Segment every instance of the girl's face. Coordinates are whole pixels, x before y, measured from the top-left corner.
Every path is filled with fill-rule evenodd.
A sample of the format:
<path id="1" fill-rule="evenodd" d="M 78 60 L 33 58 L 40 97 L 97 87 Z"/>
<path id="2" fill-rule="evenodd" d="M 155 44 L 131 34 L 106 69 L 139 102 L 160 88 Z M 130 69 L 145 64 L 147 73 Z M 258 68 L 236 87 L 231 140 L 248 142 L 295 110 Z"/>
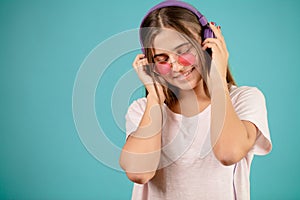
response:
<path id="1" fill-rule="evenodd" d="M 154 71 L 162 77 L 170 84 L 182 90 L 189 90 L 195 88 L 199 83 L 201 79 L 201 76 L 199 72 L 199 62 L 196 55 L 196 51 L 194 47 L 179 33 L 173 30 L 169 29 L 162 29 L 162 31 L 155 37 L 153 45 L 154 47 L 154 60 L 155 64 Z"/>

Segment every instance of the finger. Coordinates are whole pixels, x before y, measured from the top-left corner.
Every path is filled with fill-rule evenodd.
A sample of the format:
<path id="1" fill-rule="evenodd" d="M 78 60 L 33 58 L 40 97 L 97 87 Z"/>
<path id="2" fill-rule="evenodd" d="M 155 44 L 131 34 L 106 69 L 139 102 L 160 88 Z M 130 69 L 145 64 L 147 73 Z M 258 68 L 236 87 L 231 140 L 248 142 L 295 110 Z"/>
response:
<path id="1" fill-rule="evenodd" d="M 148 61 L 147 58 L 145 58 L 140 61 L 140 62 L 143 66 L 148 65 Z"/>
<path id="2" fill-rule="evenodd" d="M 223 42 L 224 42 L 224 38 L 221 32 L 221 29 L 217 27 L 216 27 L 214 23 L 211 22 L 209 23 L 210 27 L 214 33 L 217 39 L 219 39 Z"/>
<path id="3" fill-rule="evenodd" d="M 143 54 L 139 54 L 135 57 L 134 62 L 135 63 L 136 63 L 145 57 L 145 55 Z"/>
<path id="4" fill-rule="evenodd" d="M 201 49 L 206 50 L 207 48 L 211 48 L 214 51 L 219 50 L 217 51 L 224 52 L 223 48 L 222 48 L 223 46 L 220 41 L 212 38 L 210 38 L 206 39 L 203 43 L 203 48 Z"/>
<path id="5" fill-rule="evenodd" d="M 226 44 L 218 39 L 214 38 L 208 38 L 204 40 L 202 44 L 204 45 L 208 43 L 216 43 L 222 52 L 226 53 L 227 51 L 227 49 Z"/>
<path id="6" fill-rule="evenodd" d="M 138 54 L 137 57 L 139 59 L 145 58 L 145 54 Z"/>
<path id="7" fill-rule="evenodd" d="M 210 27 L 214 33 L 217 39 L 221 41 L 223 44 L 224 48 L 228 48 L 226 46 L 226 43 L 223 35 L 221 30 L 221 26 L 217 26 L 217 28 L 214 23 L 210 22 L 209 25 Z"/>
<path id="8" fill-rule="evenodd" d="M 203 45 L 202 49 L 205 50 L 208 48 L 210 48 L 212 51 L 214 56 L 215 53 L 221 53 L 221 51 L 217 46 L 216 44 L 212 43 L 205 43 L 207 44 Z"/>
<path id="9" fill-rule="evenodd" d="M 141 60 L 140 60 L 136 62 L 134 67 L 136 68 L 143 69 L 144 69 L 144 68 L 147 64 L 148 63 L 147 60 L 143 59 Z"/>
<path id="10" fill-rule="evenodd" d="M 224 37 L 222 33 L 221 26 L 218 25 L 218 27 L 214 22 L 210 22 L 209 25 L 209 26 L 218 40 L 219 38 L 225 45 L 225 42 Z"/>
<path id="11" fill-rule="evenodd" d="M 204 40 L 202 44 L 211 43 L 215 43 L 219 45 L 221 49 L 222 48 L 226 49 L 226 46 L 225 41 L 218 38 L 208 38 Z"/>
<path id="12" fill-rule="evenodd" d="M 137 66 L 143 65 L 144 54 L 138 54 L 133 62 L 133 64 L 132 64 L 134 68 L 139 67 Z"/>
<path id="13" fill-rule="evenodd" d="M 221 48 L 222 46 L 222 42 L 219 40 L 215 38 L 208 38 L 204 40 L 202 44 L 205 45 L 207 43 L 214 43 L 220 46 Z"/>

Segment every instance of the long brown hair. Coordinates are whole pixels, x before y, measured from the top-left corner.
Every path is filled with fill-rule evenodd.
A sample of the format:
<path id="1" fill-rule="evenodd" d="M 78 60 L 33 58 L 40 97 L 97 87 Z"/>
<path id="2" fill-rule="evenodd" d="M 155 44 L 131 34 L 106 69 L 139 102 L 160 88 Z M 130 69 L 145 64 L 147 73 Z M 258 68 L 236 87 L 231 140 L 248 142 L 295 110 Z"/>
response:
<path id="1" fill-rule="evenodd" d="M 201 49 L 201 45 L 197 41 L 197 35 L 202 41 L 202 28 L 196 16 L 192 12 L 187 9 L 179 7 L 173 6 L 169 6 L 171 7 L 166 7 L 155 10 L 146 17 L 141 25 L 141 29 L 140 32 L 142 45 L 144 46 L 145 54 L 147 58 L 149 63 L 154 63 L 153 56 L 153 42 L 155 38 L 160 32 L 161 28 L 168 28 L 176 31 L 182 34 L 193 46 L 196 50 L 198 55 L 198 59 L 201 63 L 201 76 L 204 80 L 204 86 L 205 94 L 210 97 L 208 89 L 206 83 L 206 79 L 209 73 L 211 61 L 211 58 L 209 54 Z M 168 107 L 172 107 L 178 100 L 177 97 L 179 89 L 163 81 L 158 75 L 153 72 L 152 67 L 149 67 L 147 73 L 153 78 L 154 82 L 157 81 L 162 85 L 164 90 L 164 94 L 166 98 L 165 102 Z M 228 66 L 227 68 L 227 75 L 226 79 L 229 89 L 232 85 L 236 85 Z M 155 85 L 156 90 L 157 92 L 157 88 Z M 146 90 L 146 95 L 148 94 Z"/>

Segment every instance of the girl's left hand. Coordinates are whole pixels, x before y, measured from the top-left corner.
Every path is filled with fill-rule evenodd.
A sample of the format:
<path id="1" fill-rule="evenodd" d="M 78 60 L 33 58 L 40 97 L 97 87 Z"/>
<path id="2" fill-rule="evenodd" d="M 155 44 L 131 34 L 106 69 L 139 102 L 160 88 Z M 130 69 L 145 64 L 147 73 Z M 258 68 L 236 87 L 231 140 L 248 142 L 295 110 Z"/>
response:
<path id="1" fill-rule="evenodd" d="M 228 53 L 225 41 L 223 35 L 222 35 L 220 26 L 216 27 L 214 23 L 213 22 L 209 22 L 211 23 L 209 24 L 216 37 L 217 38 L 208 38 L 203 41 L 202 45 L 203 45 L 202 49 L 205 50 L 208 48 L 211 48 L 212 52 L 212 64 L 214 63 L 223 80 L 226 79 L 228 63 L 229 53 Z"/>

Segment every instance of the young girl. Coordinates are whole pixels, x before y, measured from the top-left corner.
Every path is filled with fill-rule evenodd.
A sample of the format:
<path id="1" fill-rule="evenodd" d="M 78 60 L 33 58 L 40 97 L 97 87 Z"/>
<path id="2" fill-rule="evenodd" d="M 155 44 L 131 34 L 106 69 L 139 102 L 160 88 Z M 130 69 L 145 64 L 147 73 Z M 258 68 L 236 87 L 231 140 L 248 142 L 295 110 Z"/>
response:
<path id="1" fill-rule="evenodd" d="M 206 199 L 212 200 L 217 199 L 250 199 L 250 190 L 249 179 L 250 167 L 254 154 L 264 155 L 270 152 L 272 146 L 268 126 L 264 95 L 256 87 L 237 87 L 228 67 L 228 53 L 221 29 L 212 22 L 208 24 L 204 16 L 192 6 L 186 3 L 172 0 L 163 2 L 152 8 L 146 15 L 141 24 L 140 36 L 144 54 L 138 54 L 132 64 L 138 76 L 145 86 L 147 92 L 146 97 L 138 99 L 131 104 L 126 115 L 126 127 L 127 139 L 120 157 L 120 165 L 125 171 L 129 179 L 135 183 L 133 188 L 132 199 L 136 200 L 161 199 L 179 200 Z"/>

